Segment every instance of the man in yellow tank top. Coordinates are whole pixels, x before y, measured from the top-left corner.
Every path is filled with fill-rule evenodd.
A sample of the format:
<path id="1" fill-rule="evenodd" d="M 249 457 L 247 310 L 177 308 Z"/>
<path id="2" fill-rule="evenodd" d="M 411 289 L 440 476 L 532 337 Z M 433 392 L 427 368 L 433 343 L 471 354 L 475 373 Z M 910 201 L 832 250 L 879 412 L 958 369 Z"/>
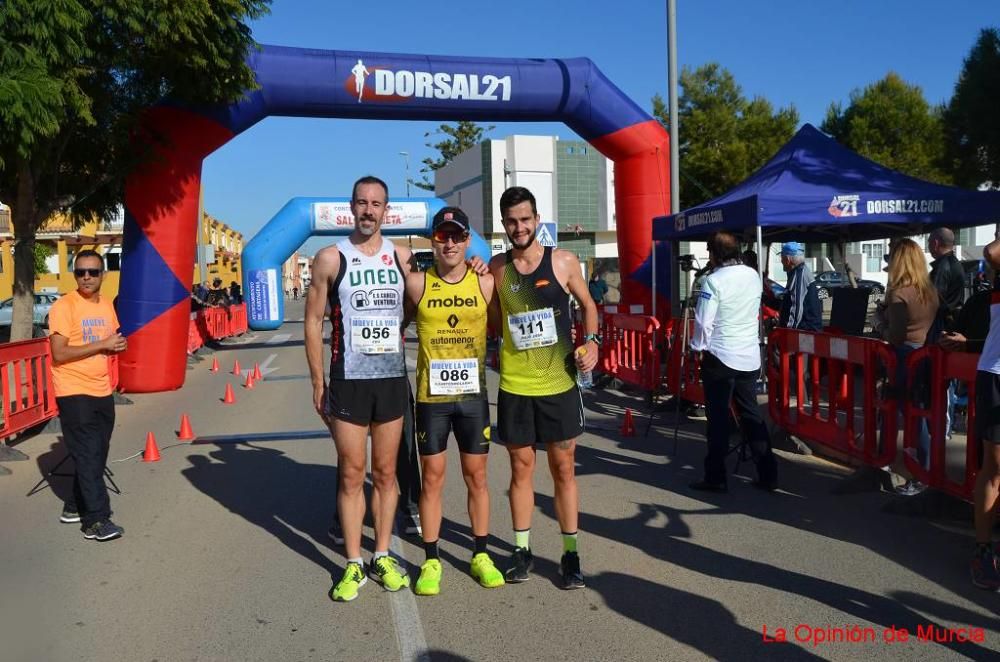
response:
<path id="1" fill-rule="evenodd" d="M 474 551 L 471 563 L 471 574 L 484 588 L 503 586 L 504 579 L 487 552 L 489 524 L 489 499 L 486 477 L 486 467 L 490 441 L 490 425 L 485 376 L 487 313 L 494 287 L 491 274 L 479 276 L 465 263 L 470 234 L 468 216 L 458 207 L 446 207 L 435 215 L 432 224 L 432 242 L 435 264 L 427 273 L 412 273 L 407 277 L 405 295 L 406 320 L 416 318 L 418 340 L 416 412 L 417 445 L 422 464 L 422 487 L 419 504 L 426 560 L 414 588 L 418 596 L 439 594 L 442 572 L 438 544 L 442 518 L 441 498 L 446 466 L 445 452 L 450 432 L 454 433 L 460 452 L 462 471 L 468 491 L 469 515 L 474 536 Z"/>
<path id="2" fill-rule="evenodd" d="M 573 589 L 585 587 L 577 549 L 578 496 L 575 474 L 575 444 L 584 427 L 583 401 L 575 380 L 577 371 L 592 371 L 598 362 L 597 310 L 581 274 L 579 259 L 571 252 L 541 246 L 535 238 L 539 219 L 533 193 L 521 186 L 506 189 L 499 204 L 503 226 L 514 248 L 505 254 L 496 256 L 489 262 L 496 290 L 491 310 L 494 328 L 502 328 L 500 387 L 497 408 L 499 437 L 509 451 L 511 463 L 510 501 L 516 547 L 505 576 L 508 582 L 526 582 L 533 562 L 529 536 L 534 502 L 532 479 L 535 463 L 535 443 L 544 443 L 554 484 L 555 511 L 562 531 L 564 552 L 561 560 L 562 588 Z M 569 294 L 576 298 L 584 312 L 584 344 L 573 351 Z"/>

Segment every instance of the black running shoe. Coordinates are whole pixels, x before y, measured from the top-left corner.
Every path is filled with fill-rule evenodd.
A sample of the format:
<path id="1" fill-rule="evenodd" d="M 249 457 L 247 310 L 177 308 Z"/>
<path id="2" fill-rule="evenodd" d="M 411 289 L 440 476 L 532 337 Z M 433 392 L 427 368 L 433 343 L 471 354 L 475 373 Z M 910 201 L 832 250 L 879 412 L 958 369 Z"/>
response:
<path id="1" fill-rule="evenodd" d="M 343 545 L 345 541 L 341 526 L 338 518 L 334 518 L 332 524 L 327 533 L 329 539 L 336 545 Z"/>
<path id="2" fill-rule="evenodd" d="M 422 536 L 422 528 L 419 514 L 401 513 L 398 518 L 398 526 L 404 535 L 418 536 Z"/>
<path id="3" fill-rule="evenodd" d="M 78 511 L 74 508 L 65 505 L 60 516 L 59 521 L 63 523 L 77 523 L 81 522 L 81 517 Z"/>
<path id="4" fill-rule="evenodd" d="M 518 547 L 514 551 L 511 557 L 510 564 L 505 573 L 506 581 L 510 583 L 518 583 L 530 580 L 529 572 L 533 569 L 533 555 L 530 549 Z"/>
<path id="5" fill-rule="evenodd" d="M 85 538 L 101 541 L 105 541 L 118 538 L 123 535 L 124 530 L 109 520 L 101 520 L 84 529 L 83 533 Z"/>
<path id="6" fill-rule="evenodd" d="M 585 581 L 581 570 L 579 557 L 577 552 L 565 552 L 561 559 L 560 565 L 562 580 L 562 589 L 569 590 L 583 588 L 585 587 Z"/>

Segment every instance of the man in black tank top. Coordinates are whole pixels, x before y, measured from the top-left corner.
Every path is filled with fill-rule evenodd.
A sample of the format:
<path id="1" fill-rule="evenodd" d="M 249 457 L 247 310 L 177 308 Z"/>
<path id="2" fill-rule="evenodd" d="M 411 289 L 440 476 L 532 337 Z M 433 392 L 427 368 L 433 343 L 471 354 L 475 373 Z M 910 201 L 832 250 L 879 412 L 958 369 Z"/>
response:
<path id="1" fill-rule="evenodd" d="M 497 403 L 498 433 L 509 452 L 511 463 L 510 499 L 514 532 L 515 550 L 505 577 L 510 583 L 527 581 L 534 561 L 530 545 L 531 516 L 534 509 L 533 475 L 536 443 L 544 443 L 554 484 L 555 508 L 563 536 L 563 555 L 561 561 L 562 587 L 569 590 L 585 586 L 578 553 L 577 534 L 579 503 L 575 473 L 575 440 L 583 431 L 584 418 L 581 394 L 575 382 L 576 370 L 591 371 L 598 362 L 597 311 L 582 276 L 578 258 L 568 251 L 541 247 L 535 238 L 539 219 L 534 195 L 524 187 L 511 187 L 499 199 L 503 226 L 514 248 L 506 254 L 495 256 L 490 264 L 496 289 L 491 308 L 492 327 L 502 329 L 500 390 Z M 570 330 L 569 293 L 576 298 L 584 311 L 584 343 L 574 351 Z"/>

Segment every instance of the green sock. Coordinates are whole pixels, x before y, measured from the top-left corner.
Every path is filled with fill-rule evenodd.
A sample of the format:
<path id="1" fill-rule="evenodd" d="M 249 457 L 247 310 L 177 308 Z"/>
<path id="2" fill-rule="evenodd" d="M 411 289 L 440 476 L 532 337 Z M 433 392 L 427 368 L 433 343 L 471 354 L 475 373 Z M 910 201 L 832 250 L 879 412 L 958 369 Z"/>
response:
<path id="1" fill-rule="evenodd" d="M 515 547 L 526 549 L 530 549 L 530 529 L 520 530 L 515 529 L 514 531 Z"/>
<path id="2" fill-rule="evenodd" d="M 564 553 L 569 552 L 577 553 L 577 532 L 569 533 L 562 532 L 563 548 Z"/>

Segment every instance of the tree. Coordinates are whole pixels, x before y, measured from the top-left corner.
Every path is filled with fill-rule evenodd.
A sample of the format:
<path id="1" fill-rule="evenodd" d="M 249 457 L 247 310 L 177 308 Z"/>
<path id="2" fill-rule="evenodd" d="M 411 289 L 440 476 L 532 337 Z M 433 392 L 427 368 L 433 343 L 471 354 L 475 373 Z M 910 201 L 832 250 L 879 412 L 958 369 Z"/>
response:
<path id="1" fill-rule="evenodd" d="M 427 178 L 429 174 L 443 167 L 452 161 L 458 155 L 481 142 L 485 134 L 493 130 L 494 126 L 483 127 L 471 121 L 461 120 L 454 125 L 444 124 L 440 125 L 437 131 L 425 133 L 425 138 L 442 135 L 447 137 L 434 144 L 426 143 L 426 146 L 437 150 L 441 154 L 437 159 L 426 158 L 421 162 L 426 166 L 419 171 L 424 174 L 423 181 L 413 183 L 422 190 L 434 191 L 434 183 Z"/>
<path id="2" fill-rule="evenodd" d="M 1000 104 L 1000 29 L 990 28 L 982 30 L 976 43 L 965 60 L 953 96 L 946 109 L 944 115 L 948 154 L 956 184 L 969 187 L 975 187 L 987 181 L 995 186 L 1000 185 L 1000 124 L 996 112 Z"/>
<path id="3" fill-rule="evenodd" d="M 766 162 L 793 134 L 798 124 L 798 113 L 792 106 L 775 111 L 768 99 L 757 97 L 747 100 L 732 74 L 717 63 L 709 63 L 696 69 L 684 68 L 679 80 L 681 91 L 678 101 L 680 172 L 680 201 L 683 208 L 695 206 L 723 193 L 743 180 Z M 663 98 L 656 94 L 652 100 L 654 116 L 669 130 L 669 116 Z"/>
<path id="4" fill-rule="evenodd" d="M 925 99 L 919 86 L 907 84 L 897 73 L 890 72 L 886 77 L 860 90 L 853 90 L 846 108 L 839 103 L 831 103 L 821 129 L 843 145 L 885 166 L 918 178 L 941 183 L 951 183 L 944 167 L 944 128 L 941 109 L 931 107 Z"/>
<path id="5" fill-rule="evenodd" d="M 153 153 L 136 147 L 147 142 L 136 140 L 144 110 L 166 96 L 186 104 L 210 104 L 237 100 L 256 83 L 244 59 L 254 43 L 245 21 L 265 15 L 271 0 L 6 0 L 0 4 L 0 198 L 11 201 L 15 240 L 14 316 L 11 339 L 31 337 L 34 236 L 38 225 L 57 209 L 78 223 L 94 215 L 109 220 L 122 199 L 126 176 Z"/>
<path id="6" fill-rule="evenodd" d="M 46 260 L 57 251 L 49 244 L 38 242 L 34 243 L 33 258 L 33 269 L 36 274 L 47 274 L 49 271 Z"/>

